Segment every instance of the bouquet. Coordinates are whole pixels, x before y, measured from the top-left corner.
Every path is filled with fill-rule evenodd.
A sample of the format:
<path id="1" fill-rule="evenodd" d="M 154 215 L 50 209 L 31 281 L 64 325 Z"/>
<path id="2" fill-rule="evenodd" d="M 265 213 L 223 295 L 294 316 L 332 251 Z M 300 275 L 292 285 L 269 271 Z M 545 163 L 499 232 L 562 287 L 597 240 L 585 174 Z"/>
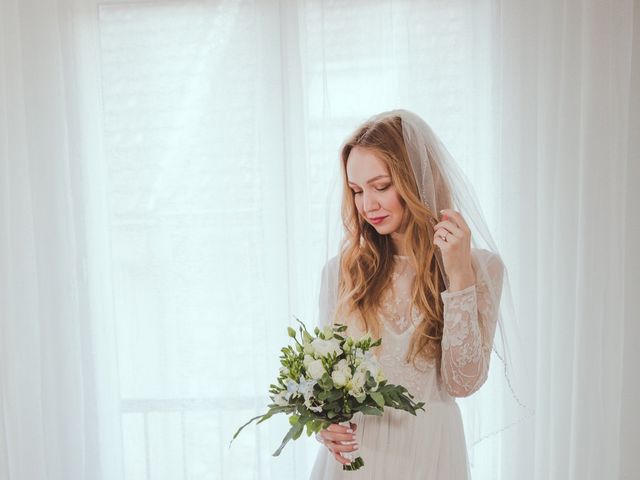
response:
<path id="1" fill-rule="evenodd" d="M 289 441 L 298 439 L 306 428 L 307 436 L 321 431 L 333 423 L 349 422 L 355 413 L 382 416 L 385 406 L 406 411 L 414 415 L 419 408 L 423 410 L 424 402 L 416 402 L 404 386 L 388 384 L 380 366 L 370 349 L 381 344 L 382 338 L 374 341 L 368 333 L 356 340 L 351 337 L 341 335 L 348 327 L 343 324 L 336 324 L 320 329 L 316 327 L 312 336 L 302 321 L 296 318 L 299 324 L 300 340 L 295 329 L 288 326 L 288 335 L 295 340 L 295 344 L 282 348 L 280 373 L 275 384 L 270 385 L 270 398 L 274 402 L 268 405 L 268 411 L 251 419 L 239 428 L 233 436 L 231 443 L 245 426 L 258 419 L 258 424 L 279 413 L 288 414 L 291 427 L 273 456 L 278 456 Z M 349 464 L 343 465 L 343 470 L 356 470 L 364 465 L 363 459 L 359 456 Z"/>

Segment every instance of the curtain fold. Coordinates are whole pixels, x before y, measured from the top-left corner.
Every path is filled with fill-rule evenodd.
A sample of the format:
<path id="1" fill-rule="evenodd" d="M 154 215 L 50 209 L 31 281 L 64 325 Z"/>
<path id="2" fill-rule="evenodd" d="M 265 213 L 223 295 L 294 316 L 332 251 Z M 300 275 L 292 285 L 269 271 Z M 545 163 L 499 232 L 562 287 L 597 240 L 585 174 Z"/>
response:
<path id="1" fill-rule="evenodd" d="M 80 29 L 74 3 L 4 0 L 0 5 L 0 276 L 0 443 L 0 477 L 9 480 L 110 478 L 104 473 L 117 464 L 117 456 L 110 452 L 108 465 L 104 470 L 101 459 L 100 422 L 99 374 L 96 366 L 105 361 L 97 355 L 92 318 L 96 317 L 90 301 L 89 266 L 86 220 L 87 201 L 84 169 L 88 167 L 86 145 L 89 129 L 84 120 L 86 86 L 79 84 L 78 52 L 80 48 L 76 35 Z"/>
<path id="2" fill-rule="evenodd" d="M 523 442 L 502 457 L 513 459 L 513 472 L 526 465 L 533 478 L 618 478 L 620 416 L 623 362 L 625 265 L 638 254 L 625 249 L 625 223 L 628 207 L 625 196 L 627 173 L 632 156 L 628 149 L 631 132 L 629 122 L 631 97 L 638 86 L 631 83 L 634 17 L 633 2 L 501 2 L 497 14 L 499 31 L 498 60 L 494 68 L 498 76 L 496 110 L 504 201 L 502 234 L 517 238 L 505 243 L 509 251 L 507 262 L 519 270 L 516 279 L 523 324 L 531 343 L 527 356 L 535 360 L 536 419 L 532 445 Z"/>

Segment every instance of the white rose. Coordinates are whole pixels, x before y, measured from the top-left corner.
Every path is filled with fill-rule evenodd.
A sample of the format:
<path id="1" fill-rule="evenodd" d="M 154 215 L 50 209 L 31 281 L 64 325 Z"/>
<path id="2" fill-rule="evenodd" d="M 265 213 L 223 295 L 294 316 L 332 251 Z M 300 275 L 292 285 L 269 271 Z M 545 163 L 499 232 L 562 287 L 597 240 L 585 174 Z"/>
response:
<path id="1" fill-rule="evenodd" d="M 308 369 L 309 364 L 315 360 L 311 355 L 305 353 L 303 361 L 303 365 Z"/>
<path id="2" fill-rule="evenodd" d="M 377 361 L 376 361 L 372 359 L 367 359 L 369 360 L 365 360 L 360 364 L 359 368 L 364 372 L 368 371 L 371 373 L 372 377 L 376 378 L 378 375 L 381 369 Z"/>
<path id="3" fill-rule="evenodd" d="M 327 356 L 330 354 L 334 354 L 339 355 L 343 353 L 339 345 L 339 341 L 337 339 L 325 340 L 319 338 L 315 338 L 310 344 L 314 350 L 315 354 L 319 356 Z"/>
<path id="4" fill-rule="evenodd" d="M 342 371 L 349 379 L 351 376 L 351 369 L 346 359 L 342 359 L 335 365 L 334 366 L 334 370 L 338 370 Z"/>
<path id="5" fill-rule="evenodd" d="M 349 393 L 353 396 L 358 396 L 363 393 L 363 388 L 365 384 L 365 375 L 363 371 L 357 370 L 353 376 L 350 383 Z"/>
<path id="6" fill-rule="evenodd" d="M 344 372 L 340 370 L 334 370 L 331 375 L 333 382 L 336 387 L 341 387 L 347 384 L 348 380 L 348 379 Z"/>
<path id="7" fill-rule="evenodd" d="M 325 374 L 325 369 L 322 363 L 322 360 L 318 359 L 319 360 L 314 360 L 307 365 L 307 372 L 312 379 L 317 380 L 321 378 Z"/>

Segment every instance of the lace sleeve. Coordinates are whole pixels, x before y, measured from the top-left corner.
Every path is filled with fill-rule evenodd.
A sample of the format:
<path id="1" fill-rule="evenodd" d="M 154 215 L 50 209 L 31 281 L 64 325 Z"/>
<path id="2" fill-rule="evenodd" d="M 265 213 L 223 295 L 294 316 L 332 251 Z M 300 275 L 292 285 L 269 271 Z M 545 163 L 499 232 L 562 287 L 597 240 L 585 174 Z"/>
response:
<path id="1" fill-rule="evenodd" d="M 469 396 L 480 388 L 486 380 L 488 372 L 491 352 L 498 316 L 500 297 L 504 272 L 504 265 L 498 256 L 488 251 L 482 251 L 492 256 L 486 262 L 486 274 L 489 278 L 485 278 L 483 274 L 477 272 L 475 284 L 463 290 L 454 292 L 440 292 L 444 305 L 444 325 L 442 341 L 441 374 L 446 389 L 450 395 L 457 397 Z M 492 286 L 493 292 L 488 288 Z"/>

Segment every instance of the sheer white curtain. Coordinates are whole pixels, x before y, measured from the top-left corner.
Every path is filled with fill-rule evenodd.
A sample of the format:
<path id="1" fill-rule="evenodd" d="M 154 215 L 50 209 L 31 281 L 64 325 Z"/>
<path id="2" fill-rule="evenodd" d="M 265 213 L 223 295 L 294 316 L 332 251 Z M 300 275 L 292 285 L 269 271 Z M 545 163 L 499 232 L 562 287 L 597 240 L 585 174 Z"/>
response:
<path id="1" fill-rule="evenodd" d="M 280 457 L 271 457 L 286 429 L 285 418 L 246 428 L 229 449 L 228 443 L 239 424 L 265 410 L 267 388 L 278 368 L 278 352 L 293 314 L 313 324 L 316 314 L 323 202 L 340 141 L 359 121 L 383 109 L 402 107 L 416 110 L 432 125 L 473 180 L 509 266 L 520 321 L 529 341 L 523 352 L 532 367 L 536 418 L 474 459 L 474 479 L 575 479 L 634 478 L 639 472 L 633 447 L 639 420 L 632 407 L 639 396 L 636 374 L 638 254 L 633 245 L 640 235 L 633 180 L 638 178 L 639 7 L 632 2 L 484 2 L 160 1 L 1 0 L 0 21 L 0 478 L 10 480 L 307 478 L 318 444 L 306 437 L 288 446 Z"/>
<path id="2" fill-rule="evenodd" d="M 516 451 L 505 456 L 517 460 L 513 466 L 526 469 L 535 478 L 636 478 L 639 473 L 636 462 L 633 476 L 623 457 L 621 470 L 621 427 L 638 415 L 622 408 L 624 388 L 637 389 L 637 380 L 624 364 L 625 326 L 638 320 L 638 306 L 629 297 L 625 313 L 625 267 L 637 263 L 637 250 L 624 237 L 631 234 L 638 203 L 630 202 L 625 190 L 638 180 L 629 176 L 638 160 L 637 139 L 638 76 L 631 73 L 638 68 L 638 4 L 633 2 L 543 2 L 501 2 L 497 27 L 495 87 L 499 94 L 495 107 L 502 199 L 502 235 L 508 252 L 507 265 L 512 265 L 521 318 L 530 340 L 530 355 L 535 361 L 536 419 L 531 456 L 520 442 L 511 443 Z"/>
<path id="3" fill-rule="evenodd" d="M 86 145 L 91 131 L 82 124 L 81 111 L 86 108 L 77 63 L 81 58 L 74 32 L 76 27 L 70 3 L 2 0 L 0 6 L 0 478 L 10 480 L 112 478 L 110 467 L 118 461 L 101 432 L 100 423 L 110 424 L 105 406 L 111 393 L 104 393 L 107 371 L 103 347 L 95 343 L 103 327 L 95 329 L 92 321 L 101 318 L 97 306 L 106 301 L 101 297 L 91 306 L 91 292 L 98 285 L 88 282 L 88 256 L 98 243 L 87 244 L 87 232 L 95 239 L 100 239 L 101 232 L 86 230 L 91 223 L 86 214 L 89 200 L 84 170 L 88 160 L 99 151 L 98 145 Z"/>

